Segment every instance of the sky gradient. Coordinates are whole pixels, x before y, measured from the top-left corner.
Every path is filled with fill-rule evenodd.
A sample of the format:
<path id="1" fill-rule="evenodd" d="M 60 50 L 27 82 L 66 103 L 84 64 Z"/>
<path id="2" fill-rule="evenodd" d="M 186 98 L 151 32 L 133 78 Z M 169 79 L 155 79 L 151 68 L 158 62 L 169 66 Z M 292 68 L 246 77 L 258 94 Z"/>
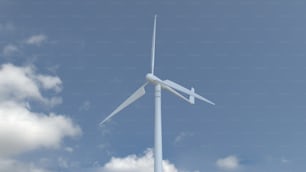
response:
<path id="1" fill-rule="evenodd" d="M 188 87 L 195 86 L 196 92 L 215 102 L 216 107 L 198 101 L 195 105 L 191 105 L 166 92 L 162 92 L 163 137 L 164 159 L 169 172 L 199 172 L 243 171 L 254 172 L 263 171 L 278 172 L 301 171 L 306 168 L 305 162 L 306 154 L 306 77 L 306 22 L 306 2 L 299 0 L 246 0 L 189 1 L 161 0 L 152 1 L 146 0 L 95 0 L 87 1 L 75 0 L 53 1 L 27 0 L 0 0 L 0 118 L 4 125 L 0 129 L 0 171 L 23 172 L 33 172 L 37 170 L 44 172 L 142 172 L 152 170 L 153 127 L 154 101 L 152 86 L 148 86 L 146 95 L 119 114 L 103 127 L 98 126 L 99 122 L 140 86 L 145 82 L 145 76 L 150 70 L 150 56 L 154 15 L 158 14 L 157 31 L 155 73 L 162 79 L 169 79 Z M 126 170 L 118 170 L 118 163 L 127 164 Z M 135 167 L 128 166 L 131 161 L 135 162 Z"/>

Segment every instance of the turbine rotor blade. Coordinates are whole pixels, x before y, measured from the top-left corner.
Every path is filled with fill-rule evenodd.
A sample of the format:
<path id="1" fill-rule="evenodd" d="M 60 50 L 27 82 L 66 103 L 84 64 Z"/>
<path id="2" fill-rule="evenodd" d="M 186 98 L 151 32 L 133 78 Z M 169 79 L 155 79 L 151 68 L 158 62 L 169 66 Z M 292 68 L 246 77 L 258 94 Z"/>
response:
<path id="1" fill-rule="evenodd" d="M 155 15 L 154 18 L 154 26 L 153 30 L 152 43 L 151 62 L 151 73 L 154 74 L 155 56 L 155 47 L 156 31 L 156 23 L 157 15 Z"/>
<path id="2" fill-rule="evenodd" d="M 130 96 L 121 104 L 108 116 L 101 122 L 100 121 L 100 125 L 101 125 L 107 121 L 119 112 L 134 102 L 140 98 L 145 94 L 145 90 L 144 87 L 149 83 L 147 82 L 144 84 L 138 89 Z"/>
<path id="3" fill-rule="evenodd" d="M 165 84 L 161 83 L 162 87 L 163 88 L 167 90 L 180 98 L 186 101 L 191 104 L 195 104 L 192 102 L 188 99 L 176 91 L 172 88 L 168 86 Z"/>
<path id="4" fill-rule="evenodd" d="M 167 86 L 172 87 L 172 88 L 184 93 L 194 97 L 210 104 L 214 105 L 216 104 L 211 101 L 203 97 L 198 94 L 197 94 L 193 91 L 186 88 L 172 81 L 168 80 L 164 80 L 163 83 L 165 83 Z"/>

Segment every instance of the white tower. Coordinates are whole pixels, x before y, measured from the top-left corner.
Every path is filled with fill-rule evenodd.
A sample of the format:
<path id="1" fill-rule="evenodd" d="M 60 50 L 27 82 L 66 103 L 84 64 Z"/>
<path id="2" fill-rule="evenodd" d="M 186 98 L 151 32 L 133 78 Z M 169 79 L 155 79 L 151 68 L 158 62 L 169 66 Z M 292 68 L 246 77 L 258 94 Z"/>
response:
<path id="1" fill-rule="evenodd" d="M 210 104 L 215 105 L 214 103 L 207 99 L 195 93 L 194 88 L 188 89 L 172 81 L 168 80 L 162 80 L 158 78 L 158 77 L 154 75 L 155 50 L 156 28 L 156 21 L 157 15 L 155 15 L 154 20 L 153 37 L 152 41 L 151 64 L 151 72 L 146 75 L 147 82 L 143 85 L 137 90 L 121 104 L 106 118 L 99 125 L 105 124 L 104 123 L 130 104 L 134 102 L 145 94 L 145 86 L 149 83 L 155 85 L 155 118 L 154 123 L 155 121 L 154 134 L 154 172 L 163 172 L 162 163 L 163 158 L 162 145 L 162 127 L 161 104 L 161 90 L 164 89 L 170 92 L 191 104 L 195 104 L 195 98 L 206 102 Z M 188 98 L 182 95 L 181 92 L 189 96 Z"/>

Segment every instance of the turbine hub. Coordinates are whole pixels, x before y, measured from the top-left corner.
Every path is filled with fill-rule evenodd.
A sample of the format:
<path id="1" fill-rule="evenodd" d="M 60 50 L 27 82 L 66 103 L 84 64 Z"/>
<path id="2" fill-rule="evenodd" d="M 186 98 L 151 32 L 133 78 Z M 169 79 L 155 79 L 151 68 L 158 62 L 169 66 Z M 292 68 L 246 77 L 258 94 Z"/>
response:
<path id="1" fill-rule="evenodd" d="M 147 81 L 148 81 L 155 84 L 159 83 L 161 80 L 157 77 L 151 73 L 148 73 L 146 76 Z"/>

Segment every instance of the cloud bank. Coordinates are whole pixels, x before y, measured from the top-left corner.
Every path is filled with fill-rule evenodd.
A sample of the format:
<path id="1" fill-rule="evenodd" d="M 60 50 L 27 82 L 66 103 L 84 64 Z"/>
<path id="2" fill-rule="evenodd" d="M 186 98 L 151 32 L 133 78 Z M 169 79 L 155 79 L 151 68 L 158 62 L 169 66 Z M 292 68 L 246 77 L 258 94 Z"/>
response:
<path id="1" fill-rule="evenodd" d="M 224 170 L 236 170 L 240 167 L 240 163 L 238 158 L 235 156 L 227 156 L 229 157 L 222 158 L 217 160 L 216 165 L 220 168 Z"/>
<path id="2" fill-rule="evenodd" d="M 14 160 L 1 160 L 0 158 L 0 171 L 3 172 L 50 172 L 42 168 L 40 168 L 36 166 L 32 163 L 28 164 L 19 162 Z"/>
<path id="3" fill-rule="evenodd" d="M 19 52 L 19 48 L 15 45 L 11 44 L 9 44 L 4 47 L 2 52 L 4 56 L 10 56 L 14 54 Z"/>
<path id="4" fill-rule="evenodd" d="M 44 42 L 47 40 L 47 36 L 43 34 L 37 34 L 39 35 L 34 35 L 29 38 L 26 40 L 26 44 L 39 46 Z"/>
<path id="5" fill-rule="evenodd" d="M 13 43 L 8 44 L 3 47 L 2 52 L 1 52 L 3 56 L 8 57 L 15 56 L 13 55 L 19 54 L 23 52 L 25 46 L 23 45 L 32 46 L 40 46 L 47 41 L 47 36 L 43 34 L 37 34 L 31 36 L 25 40 L 21 41 L 22 42 L 11 44 Z M 0 24 L 0 33 L 1 33 L 5 30 L 9 29 L 9 26 L 11 25 L 5 26 Z"/>
<path id="6" fill-rule="evenodd" d="M 94 171 L 97 172 L 153 172 L 154 170 L 154 160 L 153 153 L 151 149 L 148 149 L 143 156 L 131 155 L 128 156 L 123 158 L 119 158 L 115 157 L 111 158 L 111 160 L 102 167 Z M 166 172 L 179 172 L 177 168 L 167 160 L 163 160 L 163 171 Z"/>
<path id="7" fill-rule="evenodd" d="M 35 102 L 50 107 L 62 102 L 60 97 L 47 97 L 42 94 L 46 91 L 55 91 L 56 94 L 62 90 L 62 81 L 56 76 L 43 75 L 36 72 L 35 67 L 31 66 L 17 66 L 10 64 L 4 64 L 0 66 L 0 171 L 21 172 L 45 172 L 46 170 L 41 169 L 32 164 L 22 163 L 11 158 L 26 152 L 43 148 L 47 148 L 51 149 L 60 147 L 62 140 L 66 137 L 75 137 L 80 135 L 81 131 L 80 127 L 73 123 L 71 119 L 64 115 L 54 113 L 34 112 L 31 108 L 31 103 Z"/>

